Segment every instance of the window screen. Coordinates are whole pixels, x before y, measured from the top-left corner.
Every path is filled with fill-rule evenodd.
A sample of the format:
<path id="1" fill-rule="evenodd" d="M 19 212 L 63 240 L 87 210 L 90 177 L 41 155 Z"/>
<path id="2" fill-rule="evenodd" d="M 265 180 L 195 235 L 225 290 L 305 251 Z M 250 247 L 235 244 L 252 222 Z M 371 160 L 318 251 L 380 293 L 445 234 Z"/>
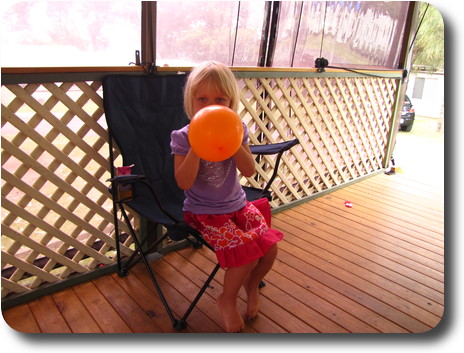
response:
<path id="1" fill-rule="evenodd" d="M 7 1 L 3 6 L 4 11 L 1 16 L 2 25 L 1 42 L 1 66 L 17 67 L 66 66 L 124 66 L 135 60 L 135 50 L 140 49 L 141 35 L 141 8 L 139 2 L 117 1 L 23 1 L 11 3 Z"/>
<path id="2" fill-rule="evenodd" d="M 272 8 L 278 11 L 278 18 L 270 17 L 268 11 L 270 2 L 260 1 L 158 1 L 156 15 L 156 66 L 194 66 L 205 60 L 216 60 L 230 66 L 258 66 L 260 48 L 270 42 L 275 49 L 268 52 L 274 56 L 265 59 L 275 67 L 314 67 L 314 59 L 324 56 L 332 66 L 397 68 L 399 59 L 409 3 L 405 1 L 292 1 L 272 2 Z M 2 13 L 1 66 L 124 66 L 135 61 L 135 50 L 141 50 L 141 3 L 136 1 L 20 1 L 6 4 Z M 271 33 L 276 33 L 275 41 L 268 38 Z M 264 33 L 263 29 L 271 27 L 272 31 Z"/>
<path id="3" fill-rule="evenodd" d="M 283 1 L 281 5 L 279 20 L 278 35 L 273 66 L 314 67 L 314 60 L 319 57 L 327 58 L 331 66 L 365 67 L 374 66 L 386 68 L 398 68 L 401 45 L 409 3 L 405 1 L 393 2 L 371 1 L 333 1 L 329 2 L 317 1 L 289 2 Z"/>
<path id="4" fill-rule="evenodd" d="M 162 1 L 157 3 L 157 56 L 156 65 L 161 66 L 194 66 L 203 61 L 210 60 L 215 60 L 231 66 L 256 66 L 257 64 L 262 32 L 265 2 L 245 1 L 240 2 L 232 1 L 219 2 L 211 1 L 180 2 L 176 1 Z"/>

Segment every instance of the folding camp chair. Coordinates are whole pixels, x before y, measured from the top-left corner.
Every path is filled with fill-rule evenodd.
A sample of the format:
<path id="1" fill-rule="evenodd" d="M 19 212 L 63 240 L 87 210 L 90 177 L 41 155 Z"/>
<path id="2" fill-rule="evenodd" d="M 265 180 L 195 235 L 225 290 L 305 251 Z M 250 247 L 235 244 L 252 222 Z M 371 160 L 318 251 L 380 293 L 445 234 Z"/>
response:
<path id="1" fill-rule="evenodd" d="M 153 271 L 148 262 L 147 255 L 156 251 L 167 238 L 176 241 L 190 241 L 195 246 L 204 245 L 213 250 L 203 239 L 200 233 L 184 222 L 182 209 L 184 198 L 184 192 L 177 187 L 174 176 L 174 164 L 170 146 L 170 136 L 172 131 L 183 127 L 190 122 L 183 111 L 183 86 L 187 75 L 169 75 L 165 76 L 143 75 L 110 75 L 103 79 L 103 93 L 105 113 L 109 132 L 111 171 L 111 190 L 113 198 L 113 205 L 118 272 L 121 277 L 127 275 L 130 267 L 142 260 L 175 328 L 180 330 L 186 327 L 186 320 L 220 267 L 218 263 L 181 319 L 175 318 L 167 299 L 163 293 Z M 164 226 L 166 230 L 164 234 L 152 234 L 148 233 L 137 236 L 126 210 L 126 206 L 146 220 L 155 224 Z M 118 225 L 118 209 L 120 210 L 135 245 L 135 250 L 130 257 L 123 259 L 120 250 L 120 231 Z M 297 144 L 297 140 L 271 145 L 251 146 L 253 153 L 268 154 L 278 154 L 276 165 L 285 151 Z M 270 186 L 277 173 L 277 168 L 264 189 L 244 188 L 250 201 L 265 197 L 270 198 Z M 125 175 L 117 175 L 114 163 L 113 140 L 122 154 L 123 166 L 133 165 L 130 173 Z"/>

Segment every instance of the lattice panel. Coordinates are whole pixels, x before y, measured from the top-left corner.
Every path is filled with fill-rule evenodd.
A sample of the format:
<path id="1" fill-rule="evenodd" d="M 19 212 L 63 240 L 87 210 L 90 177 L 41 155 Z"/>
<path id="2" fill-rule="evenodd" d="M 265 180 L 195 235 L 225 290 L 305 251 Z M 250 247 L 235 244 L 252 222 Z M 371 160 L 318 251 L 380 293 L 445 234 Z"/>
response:
<path id="1" fill-rule="evenodd" d="M 112 209 L 107 180 L 109 176 L 108 145 L 100 81 L 17 84 L 2 86 L 2 299 L 10 294 L 28 292 L 45 283 L 55 283 L 76 273 L 83 273 L 114 262 L 114 231 Z M 250 129 L 250 143 L 255 144 L 286 141 L 297 137 L 301 142 L 284 155 L 277 178 L 272 187 L 273 194 L 272 207 L 278 207 L 331 188 L 381 169 L 383 165 L 397 86 L 395 79 L 373 78 L 296 78 L 244 78 L 238 80 L 241 91 L 241 105 L 239 113 Z M 244 181 L 256 187 L 264 185 L 272 173 L 275 162 L 274 157 L 266 156 L 257 161 L 257 175 Z M 120 246 L 125 254 L 131 254 L 132 246 L 129 238 Z M 120 228 L 126 231 L 126 226 L 121 222 Z"/>
<path id="2" fill-rule="evenodd" d="M 271 204 L 276 207 L 331 188 L 381 169 L 383 165 L 393 112 L 397 83 L 394 79 L 374 78 L 244 78 L 240 84 L 242 105 L 240 114 L 254 133 L 251 137 L 251 143 L 272 143 L 298 138 L 301 144 L 285 154 L 276 182 L 271 186 L 275 196 Z M 257 188 L 269 179 L 275 160 L 267 156 L 258 163 L 259 178 L 249 178 L 248 182 Z"/>
<path id="3" fill-rule="evenodd" d="M 28 291 L 44 283 L 56 282 L 74 273 L 81 273 L 92 270 L 98 265 L 113 263 L 111 256 L 114 244 L 111 234 L 113 227 L 112 205 L 107 187 L 104 182 L 109 176 L 108 147 L 103 111 L 100 82 L 78 82 L 74 83 L 52 83 L 2 86 L 2 298 L 11 291 L 19 293 Z M 127 244 L 122 247 L 127 254 L 131 252 Z"/>

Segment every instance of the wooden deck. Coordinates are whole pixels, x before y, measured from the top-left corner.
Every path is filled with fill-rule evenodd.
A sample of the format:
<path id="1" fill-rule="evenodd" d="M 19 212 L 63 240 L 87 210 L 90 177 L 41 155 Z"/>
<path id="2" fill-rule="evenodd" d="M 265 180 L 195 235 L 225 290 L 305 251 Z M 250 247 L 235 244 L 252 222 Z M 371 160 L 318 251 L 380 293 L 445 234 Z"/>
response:
<path id="1" fill-rule="evenodd" d="M 436 326 L 442 317 L 444 306 L 444 192 L 442 187 L 426 185 L 400 174 L 389 176 L 380 174 L 275 215 L 272 225 L 285 233 L 275 265 L 266 278 L 267 285 L 262 289 L 261 312 L 257 318 L 247 323 L 245 332 L 273 333 L 278 332 L 306 333 L 317 332 L 386 332 L 390 333 L 427 331 Z M 4 319 L 15 330 L 26 332 L 175 332 L 142 266 L 138 264 L 125 279 L 111 274 L 3 311 Z M 194 250 L 189 248 L 168 255 L 152 263 L 178 317 L 183 314 L 196 291 L 215 263 L 215 256 L 208 250 Z M 188 328 L 181 332 L 222 332 L 220 316 L 215 305 L 215 297 L 221 292 L 223 273 L 221 269 L 188 319 Z M 245 305 L 242 292 L 240 304 L 244 312 Z M 352 208 L 346 207 L 345 201 L 352 202 Z"/>

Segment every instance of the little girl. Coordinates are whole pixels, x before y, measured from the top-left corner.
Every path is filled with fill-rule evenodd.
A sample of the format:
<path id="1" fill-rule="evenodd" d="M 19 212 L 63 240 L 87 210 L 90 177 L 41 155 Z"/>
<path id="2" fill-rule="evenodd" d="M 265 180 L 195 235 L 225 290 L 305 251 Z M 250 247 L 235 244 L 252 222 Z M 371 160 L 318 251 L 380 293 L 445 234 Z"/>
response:
<path id="1" fill-rule="evenodd" d="M 247 309 L 244 319 L 253 319 L 259 312 L 259 283 L 272 267 L 277 253 L 277 243 L 284 235 L 279 231 L 269 228 L 264 217 L 254 205 L 246 200 L 245 194 L 238 180 L 237 167 L 246 178 L 252 176 L 255 171 L 255 162 L 248 144 L 248 128 L 243 122 L 244 136 L 241 147 L 231 158 L 220 162 L 210 162 L 200 159 L 191 148 L 188 141 L 188 126 L 171 133 L 171 146 L 174 157 L 176 182 L 181 189 L 185 190 L 184 212 L 186 222 L 201 232 L 208 243 L 213 247 L 221 267 L 225 269 L 223 292 L 217 299 L 217 305 L 221 313 L 227 332 L 239 332 L 244 326 L 244 322 L 237 308 L 237 295 L 243 285 L 247 295 Z M 239 103 L 239 90 L 234 76 L 228 67 L 217 62 L 206 62 L 201 64 L 190 73 L 184 89 L 184 108 L 190 120 L 200 109 L 210 105 L 224 105 L 237 112 Z"/>

